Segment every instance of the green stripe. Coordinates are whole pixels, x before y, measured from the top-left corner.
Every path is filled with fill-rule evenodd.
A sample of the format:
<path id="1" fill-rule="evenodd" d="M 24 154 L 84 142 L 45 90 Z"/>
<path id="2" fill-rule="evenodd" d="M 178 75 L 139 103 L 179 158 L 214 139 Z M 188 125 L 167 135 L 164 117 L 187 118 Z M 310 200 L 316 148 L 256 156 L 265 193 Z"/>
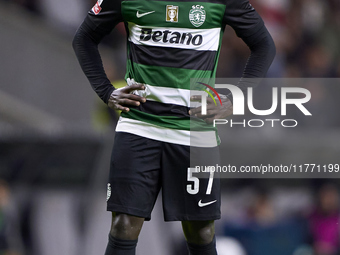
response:
<path id="1" fill-rule="evenodd" d="M 191 119 L 188 117 L 183 117 L 183 118 L 172 116 L 159 116 L 147 113 L 131 108 L 130 107 L 130 111 L 126 113 L 122 112 L 120 116 L 148 123 L 165 128 L 181 130 L 192 131 L 216 131 L 217 129 L 210 124 L 208 124 L 202 120 L 198 119 Z"/>
<path id="2" fill-rule="evenodd" d="M 218 132 L 216 132 L 216 137 L 217 145 L 220 145 L 221 143 L 220 137 L 218 136 Z"/>
<path id="3" fill-rule="evenodd" d="M 203 6 L 206 13 L 206 18 L 204 22 L 199 28 L 205 29 L 221 27 L 223 17 L 225 10 L 225 5 L 221 4 L 214 3 L 200 2 L 178 2 L 156 1 L 152 1 L 139 0 L 135 1 L 122 1 L 122 11 L 123 17 L 125 21 L 132 22 L 144 26 L 154 26 L 156 23 L 158 27 L 166 27 L 193 28 L 197 28 L 189 21 L 189 13 L 193 5 L 199 5 Z M 178 22 L 166 22 L 166 5 L 171 5 L 178 6 Z M 146 15 L 140 18 L 136 18 L 136 14 L 138 10 L 141 13 L 147 13 L 145 12 L 155 11 L 154 13 Z"/>
<path id="4" fill-rule="evenodd" d="M 213 78 L 213 71 L 195 70 L 176 68 L 169 67 L 151 66 L 133 63 L 130 59 L 127 62 L 127 69 L 126 78 L 134 78 L 138 82 L 147 84 L 155 86 L 186 89 L 190 90 L 190 79 L 193 78 L 204 79 L 209 78 Z"/>

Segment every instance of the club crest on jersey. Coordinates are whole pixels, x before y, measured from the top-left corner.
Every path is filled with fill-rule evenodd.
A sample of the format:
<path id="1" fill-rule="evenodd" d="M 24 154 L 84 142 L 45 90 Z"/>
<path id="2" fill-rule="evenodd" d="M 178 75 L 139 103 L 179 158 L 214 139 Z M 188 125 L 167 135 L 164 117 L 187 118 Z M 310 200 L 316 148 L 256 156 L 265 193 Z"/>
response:
<path id="1" fill-rule="evenodd" d="M 99 14 L 102 8 L 99 6 L 102 4 L 103 0 L 98 0 L 94 6 L 93 6 L 92 10 L 95 15 Z"/>
<path id="2" fill-rule="evenodd" d="M 192 24 L 196 27 L 198 27 L 202 25 L 205 21 L 206 17 L 206 13 L 203 6 L 199 5 L 193 5 L 192 8 L 189 13 L 189 19 Z"/>
<path id="3" fill-rule="evenodd" d="M 166 7 L 166 21 L 169 22 L 178 22 L 178 14 L 179 10 L 178 6 L 168 5 Z"/>

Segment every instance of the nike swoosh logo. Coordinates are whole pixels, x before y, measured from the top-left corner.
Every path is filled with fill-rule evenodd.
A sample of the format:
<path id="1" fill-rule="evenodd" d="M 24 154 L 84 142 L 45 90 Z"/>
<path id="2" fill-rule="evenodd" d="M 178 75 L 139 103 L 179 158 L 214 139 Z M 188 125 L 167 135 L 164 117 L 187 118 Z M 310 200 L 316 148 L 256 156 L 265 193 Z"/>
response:
<path id="1" fill-rule="evenodd" d="M 212 201 L 204 203 L 203 203 L 201 199 L 198 203 L 198 206 L 201 207 L 207 206 L 216 202 L 218 201 L 216 200 Z"/>
<path id="2" fill-rule="evenodd" d="M 139 13 L 139 11 L 137 11 L 136 16 L 138 18 L 140 18 L 144 16 L 155 12 L 156 11 L 152 11 L 144 13 Z"/>

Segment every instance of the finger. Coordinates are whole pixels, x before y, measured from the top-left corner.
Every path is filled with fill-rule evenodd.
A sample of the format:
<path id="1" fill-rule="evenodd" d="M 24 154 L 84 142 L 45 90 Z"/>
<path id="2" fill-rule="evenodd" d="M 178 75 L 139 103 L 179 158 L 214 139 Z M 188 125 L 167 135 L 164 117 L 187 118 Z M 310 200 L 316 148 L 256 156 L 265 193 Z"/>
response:
<path id="1" fill-rule="evenodd" d="M 200 111 L 198 112 L 190 115 L 193 116 L 204 119 L 205 118 L 212 116 L 216 115 L 215 114 L 214 112 L 208 112 L 208 110 L 206 114 L 202 114 Z"/>
<path id="2" fill-rule="evenodd" d="M 211 108 L 213 109 L 207 109 L 207 114 L 205 115 L 210 116 L 214 116 L 218 114 L 220 110 L 216 108 Z"/>
<path id="3" fill-rule="evenodd" d="M 210 97 L 207 97 L 207 103 L 210 104 L 215 104 L 216 100 L 214 101 L 215 100 Z"/>
<path id="4" fill-rule="evenodd" d="M 124 88 L 124 92 L 129 93 L 135 90 L 144 90 L 145 88 L 144 84 L 139 83 L 135 83 L 131 85 Z"/>
<path id="5" fill-rule="evenodd" d="M 201 101 L 201 95 L 194 95 L 190 97 L 190 101 Z"/>
<path id="6" fill-rule="evenodd" d="M 207 108 L 206 106 L 206 111 L 204 115 L 202 113 L 202 109 L 203 108 L 199 107 L 189 110 L 193 113 L 191 115 L 199 116 L 203 115 L 204 116 L 209 115 L 213 115 L 219 112 L 219 109 L 215 107 L 209 106 Z"/>
<path id="7" fill-rule="evenodd" d="M 206 115 L 205 113 L 204 115 L 200 113 L 195 114 L 196 117 L 203 119 L 210 118 L 211 116 L 215 116 L 215 114 L 210 114 L 208 111 Z"/>
<path id="8" fill-rule="evenodd" d="M 205 122 L 209 124 L 213 123 L 213 122 L 215 118 L 207 118 L 206 117 Z"/>
<path id="9" fill-rule="evenodd" d="M 194 108 L 190 109 L 189 114 L 191 115 L 195 115 L 199 113 L 201 113 L 201 107 L 196 107 L 198 108 Z"/>
<path id="10" fill-rule="evenodd" d="M 201 102 L 202 98 L 202 96 L 200 95 L 194 95 L 190 97 L 190 101 L 197 101 Z M 207 103 L 215 103 L 216 100 L 214 101 L 215 100 L 210 97 L 207 97 Z"/>
<path id="11" fill-rule="evenodd" d="M 208 104 L 207 107 L 207 111 L 218 111 L 222 108 L 218 105 L 217 106 L 214 104 Z"/>
<path id="12" fill-rule="evenodd" d="M 121 105 L 115 105 L 115 106 L 117 110 L 121 110 L 123 112 L 127 112 L 131 110 L 127 107 L 125 107 Z"/>
<path id="13" fill-rule="evenodd" d="M 124 94 L 124 97 L 132 100 L 141 102 L 145 103 L 146 102 L 146 98 L 136 95 L 132 94 Z"/>
<path id="14" fill-rule="evenodd" d="M 118 100 L 118 103 L 121 105 L 126 105 L 139 106 L 140 104 L 140 102 L 138 101 L 127 99 L 122 99 Z"/>

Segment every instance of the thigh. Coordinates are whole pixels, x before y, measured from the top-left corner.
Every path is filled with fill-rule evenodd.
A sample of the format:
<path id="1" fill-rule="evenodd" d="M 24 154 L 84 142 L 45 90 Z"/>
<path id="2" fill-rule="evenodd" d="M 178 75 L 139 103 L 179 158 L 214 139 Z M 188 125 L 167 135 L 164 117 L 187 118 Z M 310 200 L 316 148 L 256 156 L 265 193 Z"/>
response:
<path id="1" fill-rule="evenodd" d="M 117 132 L 115 138 L 111 159 L 110 172 L 108 187 L 107 206 L 107 210 L 110 211 L 128 214 L 149 219 L 161 185 L 160 178 L 161 143 L 157 141 L 124 132 Z"/>
<path id="2" fill-rule="evenodd" d="M 195 221 L 214 220 L 220 218 L 220 180 L 217 175 L 210 175 L 210 173 L 195 173 L 195 167 L 199 165 L 216 165 L 219 161 L 219 147 L 209 148 L 201 148 L 185 146 L 173 144 L 165 144 L 162 155 L 162 189 L 164 216 L 166 221 Z"/>

